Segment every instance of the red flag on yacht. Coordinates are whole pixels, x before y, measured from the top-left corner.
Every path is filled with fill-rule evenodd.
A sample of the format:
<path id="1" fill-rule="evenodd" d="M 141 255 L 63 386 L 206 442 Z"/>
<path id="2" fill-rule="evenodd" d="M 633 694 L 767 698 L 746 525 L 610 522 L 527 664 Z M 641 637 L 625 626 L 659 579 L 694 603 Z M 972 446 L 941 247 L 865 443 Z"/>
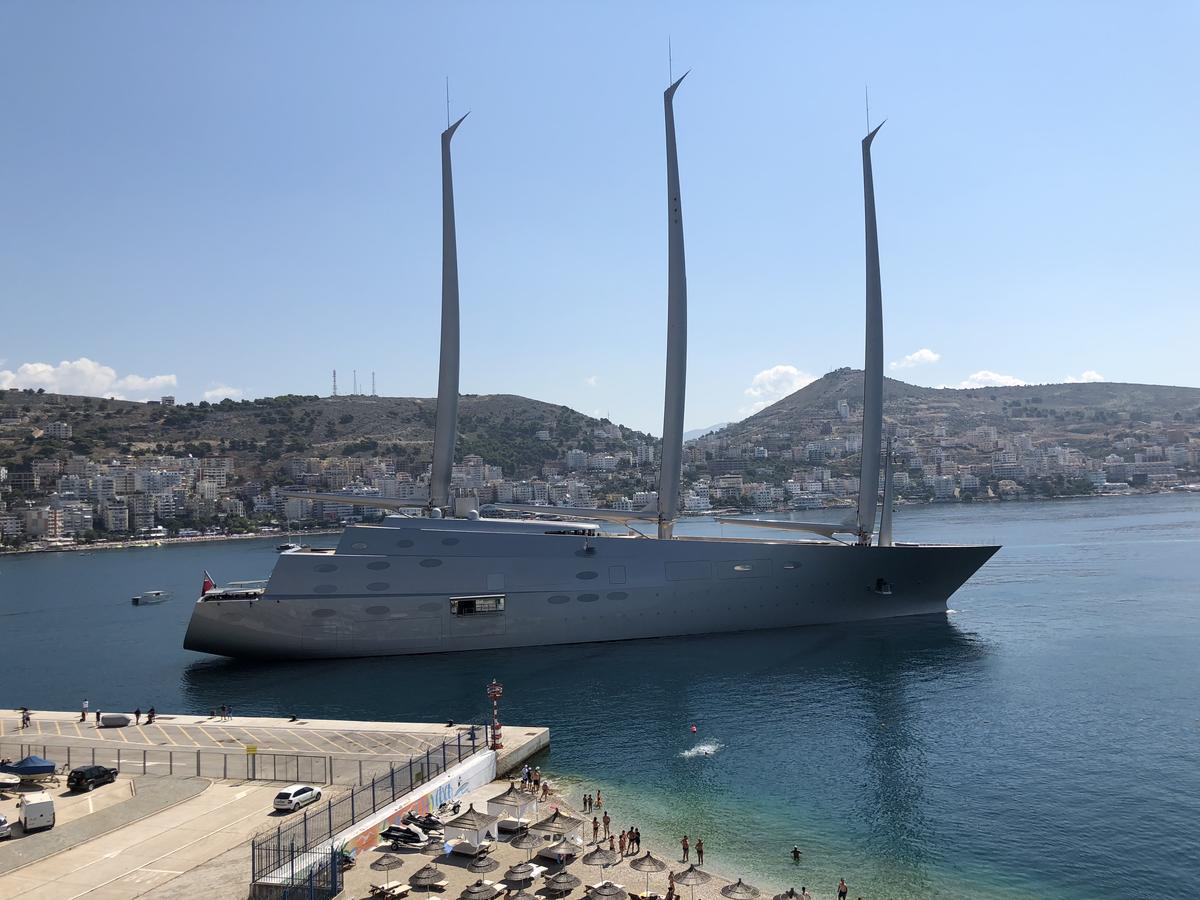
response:
<path id="1" fill-rule="evenodd" d="M 215 583 L 207 571 L 206 569 L 204 572 L 204 577 L 202 589 L 202 595 L 216 587 Z"/>

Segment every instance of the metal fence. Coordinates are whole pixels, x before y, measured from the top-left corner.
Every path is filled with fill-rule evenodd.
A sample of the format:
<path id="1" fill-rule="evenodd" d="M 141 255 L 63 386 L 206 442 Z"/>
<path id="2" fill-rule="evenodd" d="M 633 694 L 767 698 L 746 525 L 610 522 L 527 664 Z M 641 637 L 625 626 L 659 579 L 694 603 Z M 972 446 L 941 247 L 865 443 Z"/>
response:
<path id="1" fill-rule="evenodd" d="M 68 771 L 81 765 L 102 765 L 116 768 L 124 773 L 207 777 L 217 779 L 278 781 L 324 784 L 334 783 L 335 774 L 345 784 L 364 777 L 364 772 L 355 760 L 335 760 L 330 757 L 288 753 L 262 752 L 253 755 L 215 750 L 189 750 L 145 749 L 107 745 L 88 747 L 48 744 L 0 743 L 0 758 L 20 759 L 30 755 L 39 755 L 54 762 Z"/>
<path id="2" fill-rule="evenodd" d="M 311 866 L 319 864 L 326 854 L 322 845 L 356 822 L 371 815 L 486 746 L 482 731 L 473 728 L 467 733 L 459 733 L 454 741 L 445 741 L 438 747 L 429 748 L 424 755 L 411 757 L 405 763 L 393 764 L 379 776 L 320 806 L 308 806 L 300 816 L 290 823 L 261 834 L 252 841 L 252 882 L 271 884 L 299 884 L 295 879 L 303 879 Z"/>
<path id="3" fill-rule="evenodd" d="M 301 870 L 292 872 L 289 877 L 271 881 L 252 884 L 250 894 L 251 900 L 332 900 L 343 890 L 339 854 L 334 848 L 322 853 L 312 854 L 312 860 Z"/>

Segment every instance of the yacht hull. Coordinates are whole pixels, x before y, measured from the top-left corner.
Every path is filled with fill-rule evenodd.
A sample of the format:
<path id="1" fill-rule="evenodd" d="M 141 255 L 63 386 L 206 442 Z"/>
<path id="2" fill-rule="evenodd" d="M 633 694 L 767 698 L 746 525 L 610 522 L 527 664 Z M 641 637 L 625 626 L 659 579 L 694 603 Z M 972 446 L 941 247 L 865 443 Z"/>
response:
<path id="1" fill-rule="evenodd" d="M 401 655 L 663 637 L 791 627 L 946 612 L 948 598 L 997 551 L 998 547 L 907 545 L 872 547 L 816 542 L 707 539 L 654 540 L 616 536 L 496 532 L 462 520 L 422 520 L 426 524 L 348 527 L 335 553 L 301 552 L 281 555 L 262 597 L 252 600 L 197 600 L 184 642 L 186 649 L 230 657 L 299 659 Z"/>

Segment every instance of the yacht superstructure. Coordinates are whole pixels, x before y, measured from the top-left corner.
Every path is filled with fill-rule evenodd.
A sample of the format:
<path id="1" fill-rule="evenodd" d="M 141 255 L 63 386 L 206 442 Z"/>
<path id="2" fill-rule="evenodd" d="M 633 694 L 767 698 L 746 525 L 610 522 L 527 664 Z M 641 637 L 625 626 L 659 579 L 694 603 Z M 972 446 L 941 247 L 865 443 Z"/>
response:
<path id="1" fill-rule="evenodd" d="M 774 531 L 767 539 L 675 536 L 682 462 L 687 300 L 681 198 L 673 105 L 682 77 L 665 91 L 668 241 L 668 340 L 663 442 L 657 508 L 637 511 L 542 509 L 560 518 L 488 519 L 473 510 L 464 518 L 453 517 L 450 475 L 455 440 L 458 387 L 458 285 L 450 142 L 462 119 L 442 133 L 443 239 L 441 366 L 428 515 L 389 514 L 381 524 L 347 526 L 334 551 L 304 549 L 281 554 L 262 591 L 208 590 L 196 602 L 183 646 L 189 649 L 235 657 L 305 658 L 392 655 L 658 637 L 774 628 L 944 612 L 948 598 L 997 551 L 998 547 L 900 544 L 891 541 L 891 484 L 885 476 L 883 525 L 875 539 L 882 426 L 882 305 L 870 148 L 878 127 L 863 140 L 864 197 L 866 216 L 867 319 L 862 490 L 853 521 L 840 525 L 736 519 L 728 521 Z M 604 532 L 596 522 L 655 521 L 658 536 Z M 362 497 L 361 504 L 402 510 L 409 502 Z M 788 537 L 785 530 L 806 532 L 803 538 Z M 359 502 L 338 493 L 339 502 Z"/>

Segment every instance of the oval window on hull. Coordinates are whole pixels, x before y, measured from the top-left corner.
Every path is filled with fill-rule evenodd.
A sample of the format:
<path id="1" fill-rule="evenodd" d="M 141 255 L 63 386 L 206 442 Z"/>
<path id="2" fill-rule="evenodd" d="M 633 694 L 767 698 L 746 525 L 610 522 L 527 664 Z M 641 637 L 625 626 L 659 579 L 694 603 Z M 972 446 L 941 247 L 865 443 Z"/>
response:
<path id="1" fill-rule="evenodd" d="M 592 593 L 586 593 L 582 594 L 579 594 L 577 598 L 580 602 L 594 602 L 599 600 L 599 595 Z"/>
<path id="2" fill-rule="evenodd" d="M 314 567 L 314 571 L 321 573 L 330 573 L 338 570 L 338 566 L 334 564 L 324 563 Z"/>
<path id="3" fill-rule="evenodd" d="M 434 568 L 442 565 L 442 560 L 430 558 L 428 559 L 424 559 L 420 561 L 419 565 L 426 568 Z"/>
<path id="4" fill-rule="evenodd" d="M 351 544 L 352 549 L 361 551 L 367 549 L 367 543 L 359 541 L 361 542 L 355 542 Z"/>
<path id="5" fill-rule="evenodd" d="M 577 573 L 576 578 L 582 580 L 591 580 L 598 577 L 598 573 L 594 571 L 584 571 Z"/>
<path id="6" fill-rule="evenodd" d="M 547 602 L 553 604 L 564 604 L 570 601 L 570 597 L 566 595 L 553 595 L 547 598 Z"/>
<path id="7" fill-rule="evenodd" d="M 378 592 L 387 590 L 390 586 L 390 583 L 380 582 L 375 582 L 367 584 L 367 590 Z"/>
<path id="8" fill-rule="evenodd" d="M 370 615 L 376 616 L 385 615 L 390 612 L 390 608 L 387 606 L 373 606 L 366 608 L 365 612 Z"/>
<path id="9" fill-rule="evenodd" d="M 410 548 L 414 546 L 414 541 L 409 539 L 401 539 L 396 542 L 396 546 L 403 549 Z"/>
<path id="10" fill-rule="evenodd" d="M 367 568 L 371 570 L 378 571 L 385 570 L 390 568 L 390 563 L 385 561 L 376 561 L 374 562 L 368 563 Z"/>

